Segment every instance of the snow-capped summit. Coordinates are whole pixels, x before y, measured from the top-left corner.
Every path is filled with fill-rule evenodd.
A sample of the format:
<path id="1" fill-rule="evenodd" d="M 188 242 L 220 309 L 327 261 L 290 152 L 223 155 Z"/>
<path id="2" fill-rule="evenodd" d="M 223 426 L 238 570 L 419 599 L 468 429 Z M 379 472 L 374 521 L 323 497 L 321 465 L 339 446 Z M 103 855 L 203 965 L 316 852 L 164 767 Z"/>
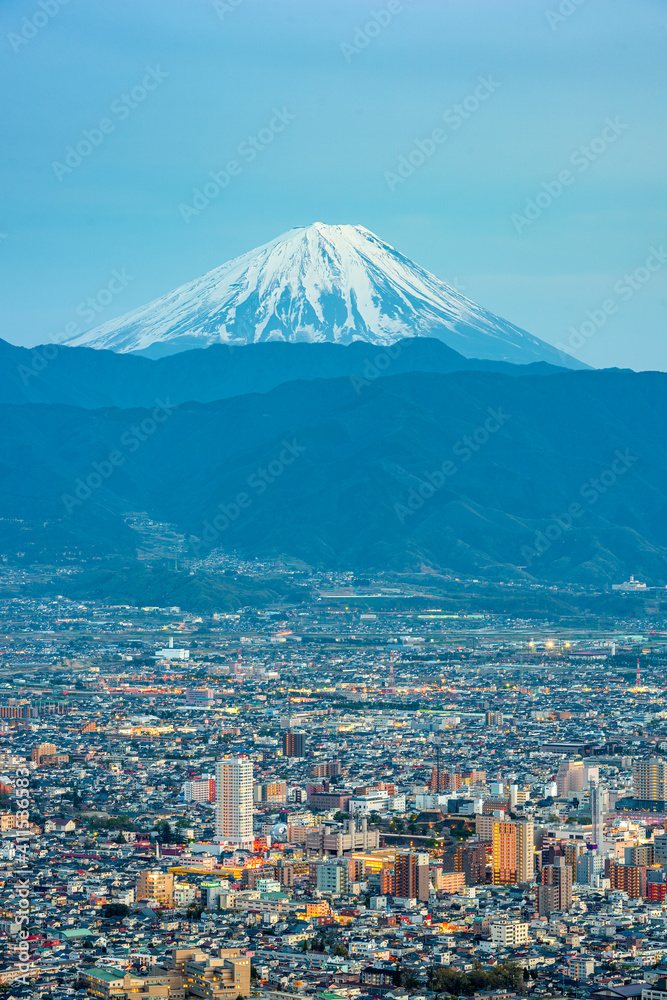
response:
<path id="1" fill-rule="evenodd" d="M 270 340 L 350 342 L 359 339 L 383 345 L 411 336 L 437 337 L 465 356 L 522 363 L 545 361 L 568 367 L 583 367 L 578 361 L 482 308 L 403 255 L 362 226 L 317 224 L 296 228 L 145 305 L 68 341 L 69 346 L 83 346 L 125 352 L 140 351 L 154 357 L 217 343 L 239 345 Z"/>

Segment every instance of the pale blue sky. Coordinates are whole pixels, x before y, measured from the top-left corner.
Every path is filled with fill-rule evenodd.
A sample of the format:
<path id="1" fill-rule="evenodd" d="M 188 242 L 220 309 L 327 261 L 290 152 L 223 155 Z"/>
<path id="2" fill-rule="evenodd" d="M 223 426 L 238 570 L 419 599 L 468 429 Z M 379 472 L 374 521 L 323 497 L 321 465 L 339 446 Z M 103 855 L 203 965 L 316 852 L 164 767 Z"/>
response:
<path id="1" fill-rule="evenodd" d="M 81 322 L 81 304 L 107 287 L 115 268 L 133 277 L 107 304 L 99 303 L 99 322 L 110 319 L 297 225 L 318 221 L 362 224 L 480 303 L 591 364 L 667 369 L 667 258 L 629 286 L 624 280 L 667 240 L 667 6 L 663 0 L 391 0 L 377 0 L 218 0 L 163 0 L 71 0 L 56 12 L 58 1 L 5 0 L 0 17 L 3 147 L 0 258 L 3 281 L 1 336 L 16 343 L 35 344 L 60 335 L 67 322 Z M 186 225 L 178 208 L 231 159 L 241 162 L 240 172 L 208 207 Z M 404 183 L 388 183 L 385 175 L 440 125 L 447 138 Z M 237 151 L 243 140 L 269 126 L 276 108 L 296 117 L 250 162 Z M 69 174 L 52 165 L 105 117 L 111 130 Z M 528 225 L 511 221 L 566 168 L 572 180 Z M 494 91 L 457 127 L 442 114 L 473 95 L 480 76 L 494 80 Z M 386 23 L 357 53 L 348 49 L 375 10 Z M 594 335 L 571 339 L 589 311 L 599 319 Z M 122 96 L 141 86 L 149 67 L 155 71 L 140 103 Z M 587 170 L 574 151 L 593 142 Z M 560 8 L 574 12 L 559 19 L 546 16 Z M 611 299 L 615 308 L 601 313 L 602 304 Z"/>

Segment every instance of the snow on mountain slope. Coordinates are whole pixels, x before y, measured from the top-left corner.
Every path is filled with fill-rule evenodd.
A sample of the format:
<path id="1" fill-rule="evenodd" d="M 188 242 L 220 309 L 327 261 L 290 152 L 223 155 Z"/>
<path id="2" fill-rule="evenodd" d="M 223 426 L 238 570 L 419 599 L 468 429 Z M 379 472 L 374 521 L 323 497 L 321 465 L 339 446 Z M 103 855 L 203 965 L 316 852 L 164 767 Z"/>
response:
<path id="1" fill-rule="evenodd" d="M 544 361 L 573 368 L 585 367 L 579 362 L 469 300 L 361 226 L 314 224 L 306 228 L 296 228 L 145 305 L 68 341 L 68 346 L 83 346 L 125 352 L 141 351 L 153 357 L 217 343 L 236 345 L 273 340 L 348 343 L 359 338 L 383 346 L 408 336 L 437 337 L 465 356 L 522 363 Z"/>

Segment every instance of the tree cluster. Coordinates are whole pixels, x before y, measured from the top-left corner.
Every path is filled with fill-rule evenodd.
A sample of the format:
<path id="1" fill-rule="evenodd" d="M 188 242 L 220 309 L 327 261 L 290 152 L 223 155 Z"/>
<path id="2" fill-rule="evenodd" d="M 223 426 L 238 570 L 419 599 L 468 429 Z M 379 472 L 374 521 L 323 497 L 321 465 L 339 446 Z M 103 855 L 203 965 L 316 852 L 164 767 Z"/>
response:
<path id="1" fill-rule="evenodd" d="M 505 989 L 521 994 L 527 992 L 522 970 L 517 964 L 509 961 L 503 964 L 499 964 L 489 971 L 485 971 L 479 961 L 475 961 L 472 972 L 468 973 L 446 967 L 431 970 L 431 988 L 438 992 L 445 992 L 457 997 L 461 995 L 469 996 L 476 992 L 492 990 Z"/>

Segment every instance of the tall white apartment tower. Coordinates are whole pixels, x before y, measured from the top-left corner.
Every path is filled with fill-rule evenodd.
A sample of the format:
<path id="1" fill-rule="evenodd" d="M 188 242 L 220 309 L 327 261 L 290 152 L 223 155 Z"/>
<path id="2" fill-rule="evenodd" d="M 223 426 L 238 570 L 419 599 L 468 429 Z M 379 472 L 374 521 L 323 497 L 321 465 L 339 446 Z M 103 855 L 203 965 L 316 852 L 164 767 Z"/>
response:
<path id="1" fill-rule="evenodd" d="M 216 839 L 218 843 L 226 842 L 251 851 L 253 843 L 253 766 L 251 761 L 246 758 L 224 758 L 216 763 Z"/>
<path id="2" fill-rule="evenodd" d="M 534 867 L 534 857 L 535 853 L 534 842 L 534 825 L 532 820 L 522 819 L 515 822 L 516 838 L 517 878 L 517 883 L 533 883 L 535 878 Z"/>
<path id="3" fill-rule="evenodd" d="M 589 787 L 591 809 L 592 829 L 593 840 L 597 845 L 597 850 L 601 856 L 604 852 L 604 790 L 598 781 L 591 781 Z"/>

